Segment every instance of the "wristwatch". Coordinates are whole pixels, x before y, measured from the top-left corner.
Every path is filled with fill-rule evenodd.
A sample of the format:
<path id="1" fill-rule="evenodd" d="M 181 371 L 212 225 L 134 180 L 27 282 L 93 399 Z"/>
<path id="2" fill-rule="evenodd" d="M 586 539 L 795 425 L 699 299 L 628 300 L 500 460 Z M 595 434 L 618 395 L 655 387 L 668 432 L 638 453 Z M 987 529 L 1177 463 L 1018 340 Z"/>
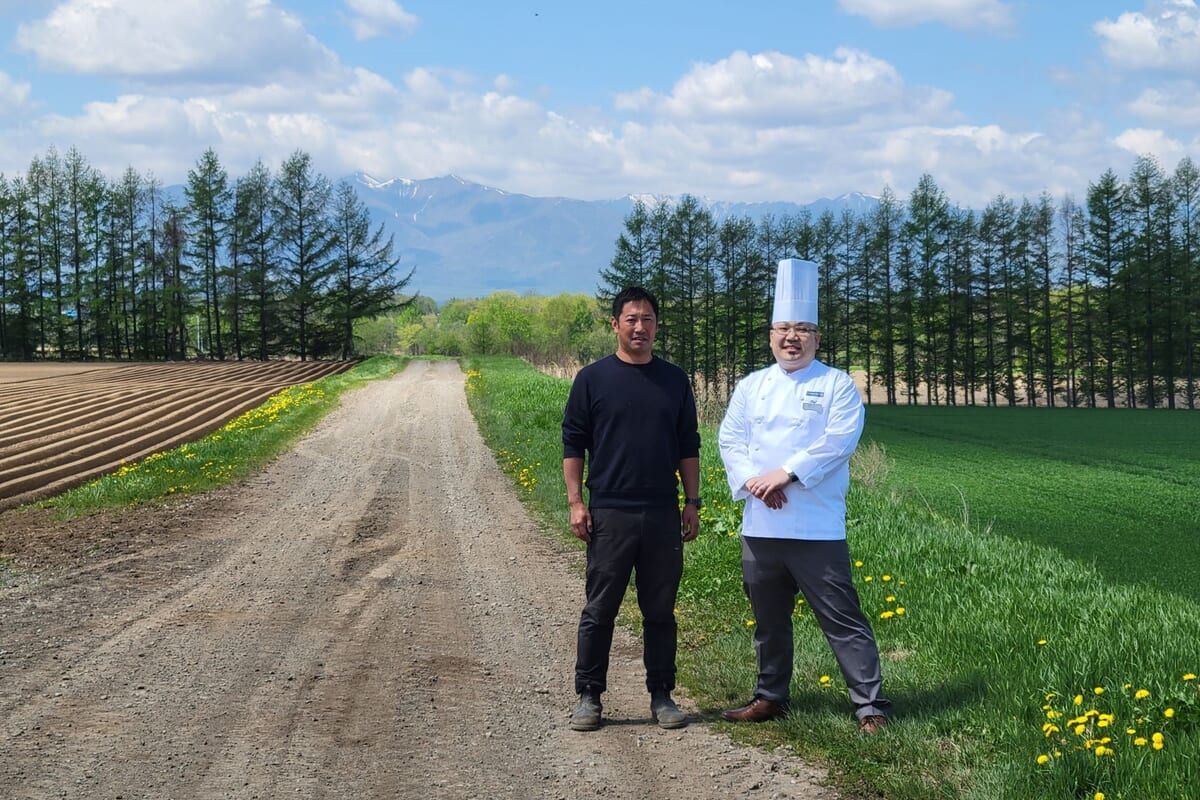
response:
<path id="1" fill-rule="evenodd" d="M 787 474 L 789 476 L 790 482 L 798 482 L 798 476 L 791 470 L 785 467 L 784 466 L 784 470 Z"/>
<path id="2" fill-rule="evenodd" d="M 685 497 L 684 502 L 685 505 L 690 505 L 694 506 L 698 509 L 702 507 L 703 503 L 702 499 L 699 497 Z"/>

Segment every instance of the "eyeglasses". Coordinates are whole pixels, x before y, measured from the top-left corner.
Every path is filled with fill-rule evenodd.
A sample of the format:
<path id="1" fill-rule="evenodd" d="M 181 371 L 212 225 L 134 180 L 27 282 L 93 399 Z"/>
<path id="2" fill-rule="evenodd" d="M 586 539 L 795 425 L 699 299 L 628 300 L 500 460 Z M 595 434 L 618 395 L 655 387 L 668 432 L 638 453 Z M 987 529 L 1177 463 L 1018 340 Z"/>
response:
<path id="1" fill-rule="evenodd" d="M 786 336 L 790 334 L 795 334 L 804 338 L 810 337 L 819 333 L 819 328 L 809 325 L 775 324 L 770 326 L 771 332 L 781 336 Z"/>

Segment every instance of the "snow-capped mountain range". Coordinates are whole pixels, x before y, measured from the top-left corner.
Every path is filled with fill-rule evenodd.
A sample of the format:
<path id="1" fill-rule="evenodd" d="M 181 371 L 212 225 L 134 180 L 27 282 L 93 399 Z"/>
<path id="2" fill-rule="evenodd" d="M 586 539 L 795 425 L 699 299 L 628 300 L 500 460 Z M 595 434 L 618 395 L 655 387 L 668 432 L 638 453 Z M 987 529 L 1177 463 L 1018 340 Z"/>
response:
<path id="1" fill-rule="evenodd" d="M 348 177 L 375 218 L 393 236 L 402 269 L 417 268 L 408 289 L 442 302 L 451 298 L 481 297 L 500 289 L 545 295 L 567 292 L 595 293 L 600 271 L 609 265 L 626 219 L 639 200 L 648 205 L 679 202 L 676 196 L 632 196 L 611 200 L 587 201 L 556 197 L 533 197 L 476 184 L 453 175 L 421 180 L 398 178 L 383 181 L 362 173 Z M 778 218 L 807 210 L 815 217 L 828 208 L 839 214 L 845 207 L 858 214 L 875 207 L 877 198 L 854 193 L 806 204 L 784 203 L 726 203 L 699 199 L 718 221 L 731 217 L 761 218 L 769 214 Z"/>

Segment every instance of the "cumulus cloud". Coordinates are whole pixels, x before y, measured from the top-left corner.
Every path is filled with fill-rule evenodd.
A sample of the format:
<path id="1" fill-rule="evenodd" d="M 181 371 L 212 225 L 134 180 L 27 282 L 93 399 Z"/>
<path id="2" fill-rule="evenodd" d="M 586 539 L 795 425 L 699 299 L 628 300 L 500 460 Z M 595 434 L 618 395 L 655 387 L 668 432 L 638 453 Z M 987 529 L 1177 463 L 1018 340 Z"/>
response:
<path id="1" fill-rule="evenodd" d="M 360 41 L 383 36 L 393 31 L 404 34 L 410 33 L 417 28 L 418 18 L 404 9 L 401 5 L 393 0 L 346 0 L 346 5 L 353 15 L 350 19 L 350 27 L 356 38 Z"/>
<path id="2" fill-rule="evenodd" d="M 15 37 L 18 48 L 34 53 L 43 67 L 66 72 L 149 80 L 183 80 L 205 82 L 242 82 L 248 74 L 261 79 L 285 73 L 310 74 L 335 65 L 337 57 L 307 33 L 297 18 L 265 0 L 66 0 L 42 20 L 20 26 Z"/>
<path id="3" fill-rule="evenodd" d="M 884 27 L 908 27 L 930 22 L 938 22 L 956 29 L 981 29 L 1005 34 L 1013 28 L 1013 21 L 1010 6 L 1000 0 L 838 0 L 839 5 L 845 13 L 863 16 L 875 24 Z"/>
<path id="4" fill-rule="evenodd" d="M 928 171 L 956 202 L 979 207 L 1000 191 L 1013 195 L 1085 185 L 1139 142 L 1132 131 L 1120 143 L 1097 129 L 1074 123 L 1053 135 L 964 119 L 949 91 L 910 84 L 895 66 L 862 50 L 844 48 L 818 55 L 736 51 L 717 61 L 693 64 L 665 91 L 639 87 L 616 96 L 612 107 L 555 108 L 505 74 L 481 75 L 430 66 L 413 68 L 394 79 L 347 65 L 307 33 L 299 20 L 265 0 L 65 0 L 42 20 L 19 30 L 17 44 L 57 70 L 119 78 L 118 87 L 99 101 L 10 127 L 0 139 L 0 168 L 21 168 L 16 141 L 31 151 L 76 145 L 105 173 L 116 176 L 129 164 L 177 183 L 204 149 L 213 146 L 232 175 L 242 174 L 259 159 L 274 167 L 297 148 L 309 152 L 322 171 L 335 178 L 360 169 L 380 177 L 422 178 L 453 173 L 510 191 L 598 199 L 638 192 L 706 195 L 721 200 L 811 199 L 890 185 L 902 196 Z M 355 20 L 366 22 L 403 9 L 395 3 L 343 0 Z M 0 74 L 0 110 L 17 102 L 29 105 L 30 88 Z M 1155 120 L 1169 100 L 1148 92 L 1138 101 L 1147 131 L 1167 125 Z M 989 3 L 940 3 L 945 22 L 951 9 L 986 9 Z M 363 33 L 406 30 L 396 19 L 389 26 L 364 28 Z M 913 10 L 936 4 L 891 3 Z"/>
<path id="5" fill-rule="evenodd" d="M 1155 157 L 1162 166 L 1176 163 L 1179 159 L 1188 154 L 1187 146 L 1172 137 L 1162 130 L 1141 128 L 1131 128 L 1122 132 L 1114 138 L 1116 144 L 1133 156 L 1142 156 L 1149 155 Z"/>
<path id="6" fill-rule="evenodd" d="M 1115 64 L 1135 69 L 1161 69 L 1191 74 L 1200 66 L 1200 11 L 1193 0 L 1148 0 L 1145 12 L 1125 12 L 1114 21 L 1104 19 L 1094 24 L 1093 29 L 1101 37 L 1104 54 Z"/>
<path id="7" fill-rule="evenodd" d="M 37 129 L 42 140 L 105 155 L 95 166 L 114 175 L 130 163 L 160 175 L 167 183 L 180 180 L 205 147 L 214 147 L 232 174 L 241 174 L 259 159 L 274 166 L 296 149 L 304 149 L 333 178 L 361 169 L 377 176 L 427 177 L 451 173 L 517 192 L 598 199 L 639 192 L 707 195 L 721 200 L 812 199 L 856 189 L 876 191 L 889 184 L 903 193 L 926 171 L 950 182 L 944 186 L 959 203 L 983 203 L 989 191 L 1021 192 L 1023 176 L 1039 192 L 1056 166 L 1053 156 L 1030 156 L 1044 146 L 1036 134 L 963 123 L 947 91 L 908 86 L 894 67 L 861 51 L 839 50 L 830 57 L 735 53 L 715 63 L 694 65 L 666 95 L 643 89 L 619 97 L 616 118 L 599 109 L 560 111 L 519 93 L 503 75 L 488 79 L 455 70 L 416 68 L 395 84 L 366 69 L 340 69 L 316 79 L 281 78 L 169 96 L 140 91 L 84 106 L 78 114 L 43 117 Z M 983 171 L 1009 183 L 1003 188 L 973 179 Z"/>
<path id="8" fill-rule="evenodd" d="M 617 109 L 649 112 L 675 119 L 739 120 L 749 124 L 791 125 L 845 123 L 864 117 L 946 118 L 951 105 L 952 95 L 940 90 L 910 89 L 891 65 L 862 52 L 840 47 L 832 60 L 809 54 L 802 59 L 775 52 L 753 54 L 740 51 L 714 64 L 698 64 L 674 86 L 668 97 L 643 89 L 617 96 Z"/>

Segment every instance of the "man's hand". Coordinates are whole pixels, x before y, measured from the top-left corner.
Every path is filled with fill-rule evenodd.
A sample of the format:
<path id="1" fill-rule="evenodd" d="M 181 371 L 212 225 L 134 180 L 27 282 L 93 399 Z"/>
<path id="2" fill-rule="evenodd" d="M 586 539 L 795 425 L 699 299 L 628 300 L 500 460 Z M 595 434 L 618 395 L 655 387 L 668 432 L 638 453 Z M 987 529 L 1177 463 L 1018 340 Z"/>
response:
<path id="1" fill-rule="evenodd" d="M 784 490 L 791 481 L 791 476 L 781 467 L 748 479 L 745 484 L 745 489 L 772 509 L 778 509 L 783 507 L 787 500 Z"/>
<path id="2" fill-rule="evenodd" d="M 696 506 L 688 504 L 683 507 L 681 519 L 681 533 L 682 541 L 689 542 L 695 539 L 699 533 L 700 527 L 698 510 Z"/>
<path id="3" fill-rule="evenodd" d="M 570 502 L 569 508 L 570 518 L 570 525 L 573 535 L 586 543 L 591 543 L 592 520 L 589 509 L 582 501 Z"/>

